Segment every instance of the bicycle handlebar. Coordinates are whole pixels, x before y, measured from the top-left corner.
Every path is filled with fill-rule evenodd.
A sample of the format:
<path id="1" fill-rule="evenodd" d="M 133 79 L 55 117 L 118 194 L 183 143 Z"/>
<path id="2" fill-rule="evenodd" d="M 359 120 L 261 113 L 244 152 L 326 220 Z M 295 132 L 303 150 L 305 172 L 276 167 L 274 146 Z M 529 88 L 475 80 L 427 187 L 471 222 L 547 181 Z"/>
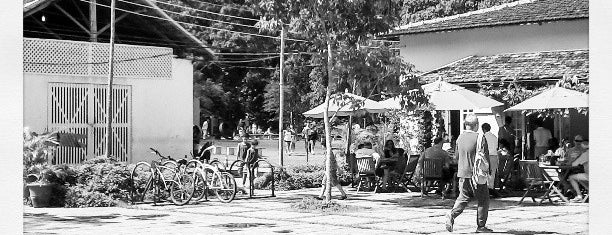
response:
<path id="1" fill-rule="evenodd" d="M 170 156 L 169 155 L 167 156 L 160 155 L 162 154 L 157 150 L 153 148 L 150 148 L 151 151 L 152 149 L 152 153 L 154 153 L 160 157 L 162 159 L 166 159 L 174 161 L 176 160 L 174 159 Z"/>

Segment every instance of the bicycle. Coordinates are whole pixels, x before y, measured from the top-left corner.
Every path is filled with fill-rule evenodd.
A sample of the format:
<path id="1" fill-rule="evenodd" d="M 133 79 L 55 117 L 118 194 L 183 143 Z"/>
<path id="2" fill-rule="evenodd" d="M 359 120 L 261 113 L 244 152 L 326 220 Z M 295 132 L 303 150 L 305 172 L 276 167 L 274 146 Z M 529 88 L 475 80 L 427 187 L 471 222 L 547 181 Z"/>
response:
<path id="1" fill-rule="evenodd" d="M 235 197 L 237 187 L 234 177 L 229 173 L 219 169 L 218 165 L 213 165 L 214 160 L 209 164 L 201 161 L 196 158 L 196 156 L 193 156 L 194 159 L 188 161 L 185 167 L 186 171 L 194 178 L 194 191 L 192 196 L 195 201 L 198 201 L 207 196 L 209 190 L 213 191 L 221 202 L 228 203 L 232 201 Z"/>
<path id="2" fill-rule="evenodd" d="M 182 164 L 186 164 L 183 159 L 180 164 L 169 156 L 164 157 L 157 150 L 150 148 L 154 154 L 161 158 L 158 160 L 152 160 L 151 163 L 143 162 L 138 162 L 132 171 L 130 177 L 131 177 L 132 189 L 130 195 L 133 205 L 137 201 L 144 202 L 148 192 L 153 192 L 153 202 L 155 205 L 160 197 L 166 198 L 169 197 L 173 204 L 178 205 L 184 205 L 188 203 L 193 196 L 194 188 L 194 180 L 192 176 L 185 171 L 180 169 Z M 164 189 L 162 193 L 168 193 L 169 196 L 160 194 L 160 189 Z M 164 163 L 162 161 L 167 159 Z"/>

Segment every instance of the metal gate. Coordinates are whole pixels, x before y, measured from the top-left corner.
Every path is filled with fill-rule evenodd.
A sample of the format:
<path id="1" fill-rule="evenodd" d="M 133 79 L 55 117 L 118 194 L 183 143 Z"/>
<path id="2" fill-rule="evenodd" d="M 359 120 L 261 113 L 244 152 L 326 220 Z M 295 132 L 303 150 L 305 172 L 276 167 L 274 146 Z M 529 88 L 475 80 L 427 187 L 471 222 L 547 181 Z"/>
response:
<path id="1" fill-rule="evenodd" d="M 50 83 L 48 95 L 48 129 L 52 131 L 57 130 L 62 133 L 71 133 L 80 134 L 86 137 L 83 141 L 85 148 L 65 147 L 58 147 L 54 154 L 56 164 L 71 164 L 80 163 L 88 157 L 103 155 L 106 148 L 105 136 L 106 132 L 106 104 L 107 92 L 106 85 L 94 84 Z M 111 156 L 115 157 L 120 161 L 127 161 L 131 151 L 131 87 L 124 85 L 113 85 L 111 106 L 112 118 Z"/>

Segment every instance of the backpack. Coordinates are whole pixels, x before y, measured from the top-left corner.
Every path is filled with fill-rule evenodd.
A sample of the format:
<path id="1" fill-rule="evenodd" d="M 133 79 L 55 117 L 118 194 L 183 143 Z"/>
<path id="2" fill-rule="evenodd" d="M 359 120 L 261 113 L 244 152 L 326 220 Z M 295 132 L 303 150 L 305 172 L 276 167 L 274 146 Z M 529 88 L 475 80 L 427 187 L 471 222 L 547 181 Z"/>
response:
<path id="1" fill-rule="evenodd" d="M 483 134 L 480 142 L 477 147 L 477 152 L 474 161 L 472 180 L 473 184 L 487 184 L 490 173 L 490 168 L 489 163 L 487 159 L 489 154 L 488 149 L 488 144 Z"/>

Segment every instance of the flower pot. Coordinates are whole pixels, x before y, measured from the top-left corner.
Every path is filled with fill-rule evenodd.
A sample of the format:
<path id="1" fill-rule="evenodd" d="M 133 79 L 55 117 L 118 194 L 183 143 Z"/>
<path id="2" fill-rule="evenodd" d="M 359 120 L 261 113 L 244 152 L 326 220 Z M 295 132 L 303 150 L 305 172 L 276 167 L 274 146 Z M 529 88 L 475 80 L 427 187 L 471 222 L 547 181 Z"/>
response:
<path id="1" fill-rule="evenodd" d="M 32 183 L 27 185 L 30 194 L 30 198 L 32 202 L 33 207 L 37 208 L 42 207 L 49 207 L 49 204 L 51 196 L 52 188 L 53 184 Z"/>

